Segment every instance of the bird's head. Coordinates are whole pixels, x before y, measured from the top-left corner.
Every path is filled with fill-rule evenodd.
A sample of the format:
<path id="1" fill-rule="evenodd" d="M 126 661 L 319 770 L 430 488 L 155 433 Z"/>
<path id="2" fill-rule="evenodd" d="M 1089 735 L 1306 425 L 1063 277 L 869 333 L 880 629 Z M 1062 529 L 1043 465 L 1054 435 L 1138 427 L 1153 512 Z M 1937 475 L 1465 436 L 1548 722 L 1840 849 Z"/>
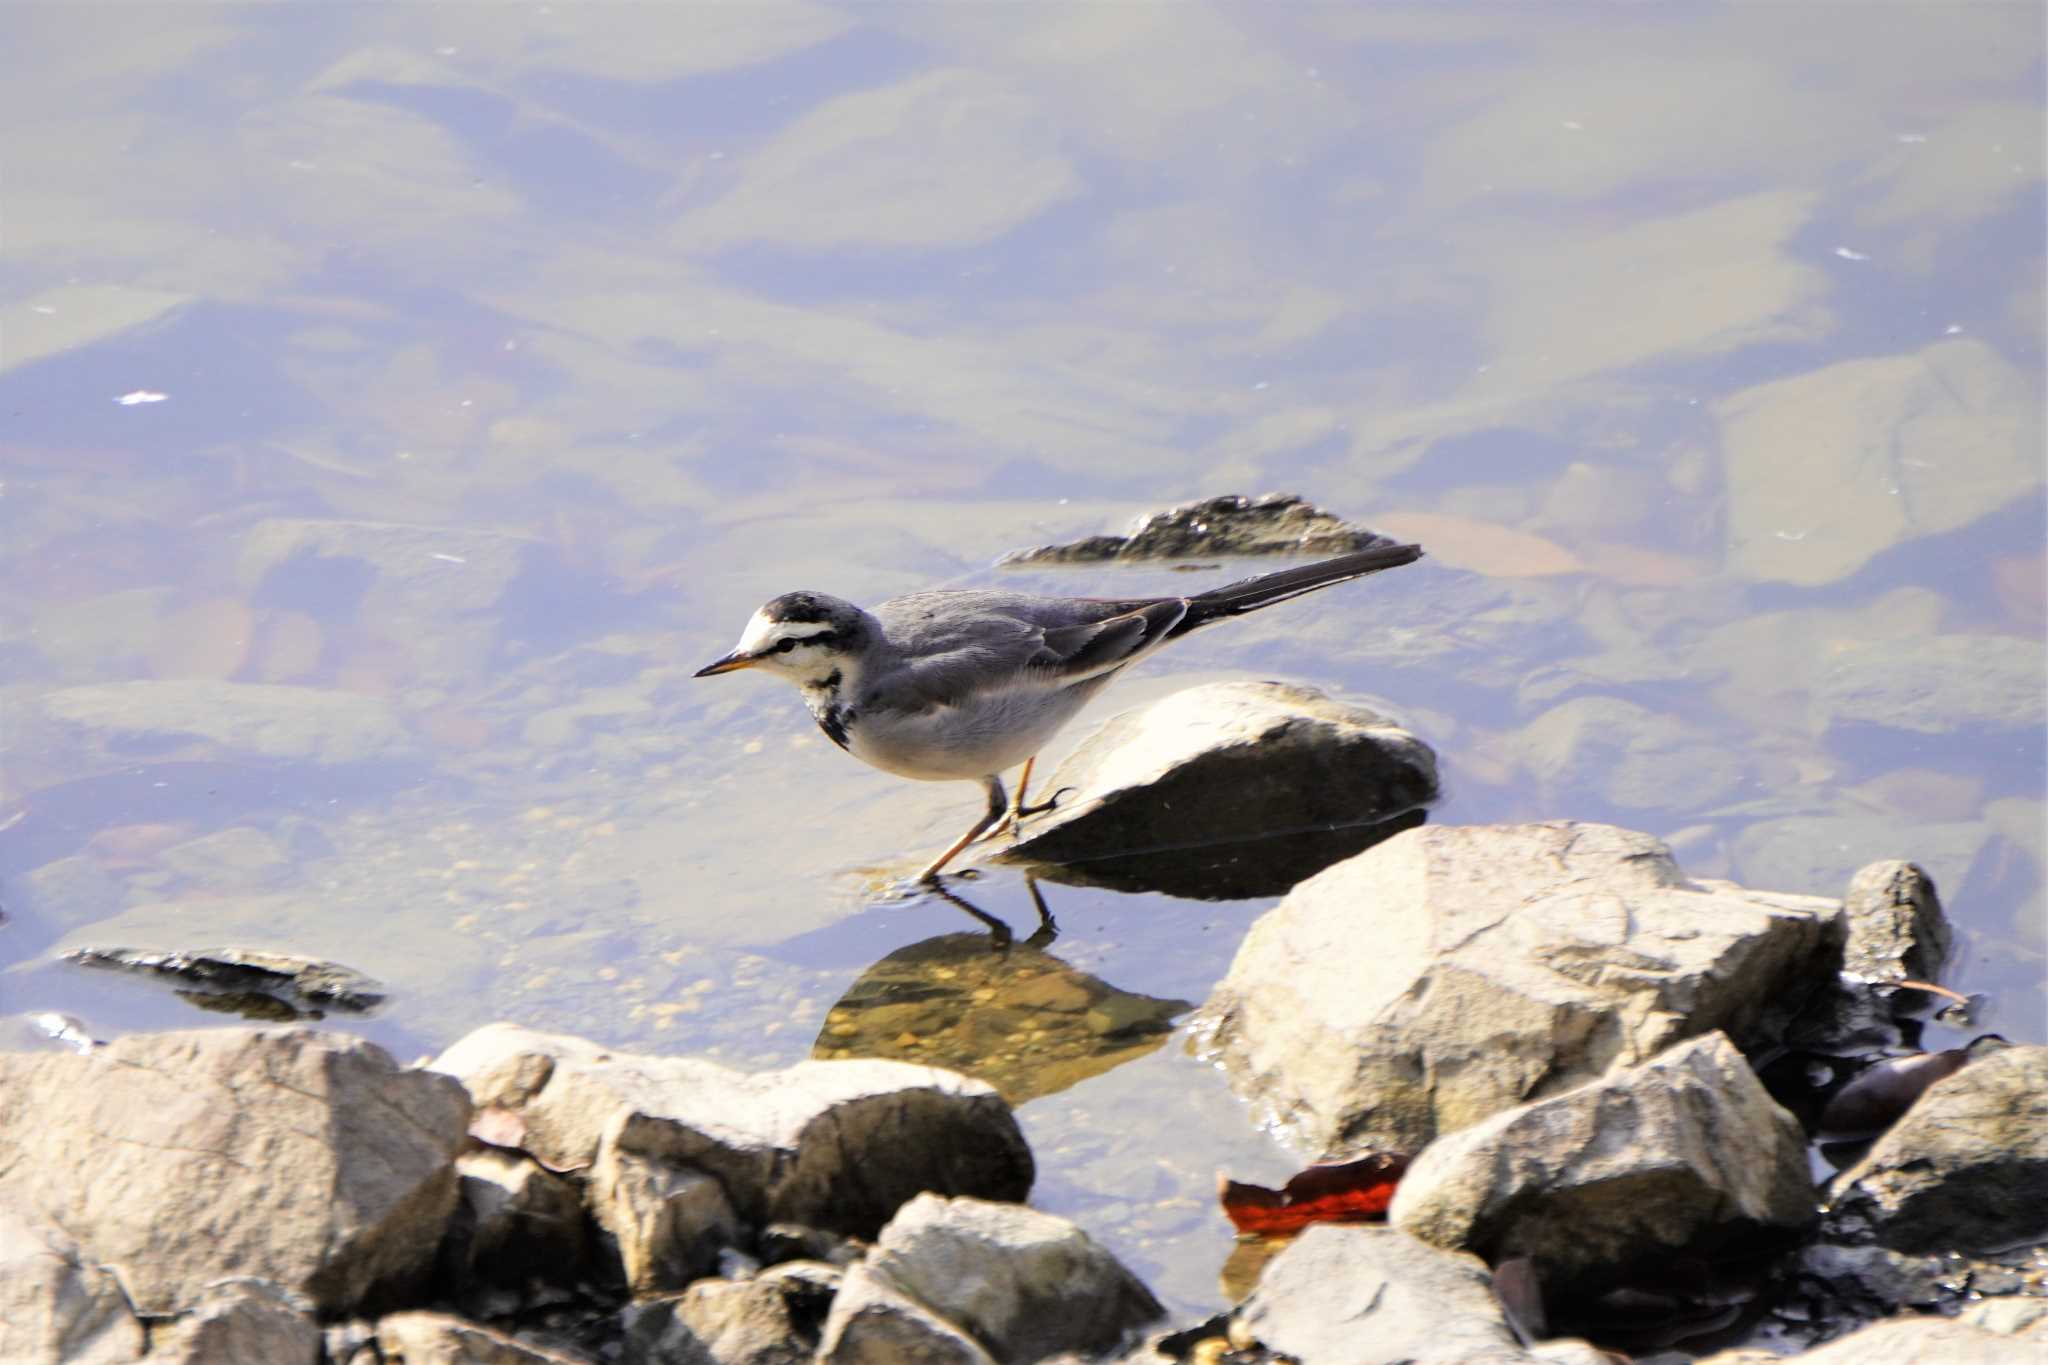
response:
<path id="1" fill-rule="evenodd" d="M 817 592 L 792 592 L 770 600 L 753 615 L 734 650 L 698 671 L 694 676 L 702 677 L 744 668 L 761 668 L 801 685 L 822 686 L 836 673 L 848 681 L 877 629 L 871 617 L 853 604 Z"/>

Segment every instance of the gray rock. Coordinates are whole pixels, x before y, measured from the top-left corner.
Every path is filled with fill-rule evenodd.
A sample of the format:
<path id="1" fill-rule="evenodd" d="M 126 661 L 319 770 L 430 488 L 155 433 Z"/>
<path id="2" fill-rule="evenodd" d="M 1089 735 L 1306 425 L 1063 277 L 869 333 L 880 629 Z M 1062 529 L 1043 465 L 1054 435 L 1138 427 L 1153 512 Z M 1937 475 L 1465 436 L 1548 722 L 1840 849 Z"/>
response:
<path id="1" fill-rule="evenodd" d="M 284 842 L 265 831 L 245 825 L 216 831 L 166 848 L 156 859 L 161 865 L 208 887 L 230 887 L 243 890 L 264 890 L 290 881 L 298 867 Z"/>
<path id="2" fill-rule="evenodd" d="M 386 992 L 383 984 L 347 966 L 292 954 L 230 947 L 167 952 L 115 947 L 81 947 L 61 954 L 64 960 L 91 967 L 124 970 L 168 978 L 210 995 L 258 994 L 272 997 L 297 1009 L 363 1012 L 383 1002 Z"/>
<path id="3" fill-rule="evenodd" d="M 748 1280 L 703 1279 L 681 1293 L 631 1309 L 623 1347 L 624 1365 L 808 1365 L 819 1344 L 820 1330 L 842 1277 L 837 1268 L 815 1263 L 793 1263 Z"/>
<path id="4" fill-rule="evenodd" d="M 460 1205 L 442 1252 L 443 1269 L 454 1283 L 522 1290 L 534 1282 L 557 1286 L 574 1286 L 584 1271 L 588 1249 L 588 1220 L 581 1190 L 522 1154 L 482 1147 L 457 1157 Z"/>
<path id="5" fill-rule="evenodd" d="M 378 1321 L 375 1341 L 384 1365 L 591 1365 L 590 1358 L 579 1353 L 534 1344 L 482 1325 L 445 1313 L 420 1310 L 389 1314 Z"/>
<path id="6" fill-rule="evenodd" d="M 1008 552 L 997 561 L 1000 567 L 1172 559 L 1196 556 L 1275 555 L 1331 556 L 1393 543 L 1391 539 L 1347 522 L 1293 494 L 1269 493 L 1255 496 L 1220 495 L 1137 517 L 1124 536 L 1099 535 L 1068 543 Z"/>
<path id="7" fill-rule="evenodd" d="M 83 1252 L 115 1272 L 139 1313 L 175 1315 L 198 1303 L 213 1280 L 258 1273 L 332 1314 L 410 1284 L 428 1271 L 457 1193 L 452 1157 L 464 1139 L 470 1104 L 460 1088 L 444 1076 L 399 1068 L 383 1050 L 359 1038 L 308 1031 L 235 1028 L 124 1037 L 88 1055 L 0 1055 L 0 1194 L 67 1228 Z"/>
<path id="8" fill-rule="evenodd" d="M 2012 501 L 2042 481 L 2039 405 L 2030 379 L 1980 340 L 1948 338 L 1914 353 L 1850 360 L 1739 392 L 1717 406 L 1726 472 L 1728 563 L 1744 577 L 1819 586 L 1852 573 L 1879 552 L 1902 540 L 1958 529 Z"/>
<path id="9" fill-rule="evenodd" d="M 1861 1161 L 1837 1177 L 1831 1186 L 1827 1226 L 1831 1240 L 1874 1243 L 1902 1251 L 1988 1251 L 2039 1238 L 2048 1231 L 2048 1047 L 2026 1046 L 1994 1051 L 1930 1087 L 1898 1123 L 1877 1140 Z"/>
<path id="10" fill-rule="evenodd" d="M 1436 1136 L 1654 1056 L 1674 1043 L 1718 1028 L 1743 1043 L 1768 1030 L 1778 1011 L 1802 998 L 1815 972 L 1832 973 L 1839 903 L 1687 882 L 1661 842 L 1608 825 L 1560 824 L 1421 828 L 1404 833 L 1307 881 L 1255 924 L 1199 1018 L 1236 1088 L 1310 1153 L 1322 1158 L 1376 1147 L 1415 1152 Z"/>
<path id="11" fill-rule="evenodd" d="M 1068 1220 L 1017 1205 L 923 1194 L 903 1207 L 884 1229 L 866 1259 L 850 1271 L 825 1328 L 826 1359 L 864 1359 L 876 1329 L 862 1297 L 847 1298 L 849 1289 L 883 1287 L 882 1303 L 905 1299 L 966 1333 L 987 1355 L 1006 1362 L 1035 1362 L 1064 1351 L 1099 1356 L 1163 1312 L 1148 1290 L 1109 1253 Z"/>
<path id="12" fill-rule="evenodd" d="M 1802 1248 L 1797 1259 L 1797 1274 L 1804 1280 L 1818 1281 L 1832 1297 L 1861 1307 L 1872 1304 L 1887 1313 L 1906 1307 L 1931 1308 L 1954 1296 L 1950 1283 L 1957 1278 L 1955 1267 L 1938 1254 L 1910 1255 L 1875 1246 L 1846 1246 L 1823 1242 Z"/>
<path id="13" fill-rule="evenodd" d="M 997 1361 L 968 1333 L 933 1313 L 862 1262 L 850 1268 L 833 1303 L 816 1356 L 819 1365 L 997 1365 Z"/>
<path id="14" fill-rule="evenodd" d="M 1133 888 L 1228 897 L 1277 893 L 1363 845 L 1329 835 L 1358 830 L 1368 840 L 1376 827 L 1434 800 L 1438 790 L 1435 755 L 1423 741 L 1366 707 L 1339 702 L 1314 689 L 1273 682 L 1229 681 L 1194 687 L 1114 717 L 1075 750 L 1042 787 L 1047 792 L 1068 789 L 1055 810 L 1027 828 L 1005 859 L 1071 866 L 1079 875 Z M 1220 867 L 1245 870 L 1210 882 L 1184 875 L 1191 852 L 1228 848 Z M 1306 865 L 1288 855 L 1298 845 L 1319 854 Z M 1316 839 L 1275 842 L 1306 834 Z"/>
<path id="15" fill-rule="evenodd" d="M 413 747 L 395 710 L 382 699 L 353 693 L 287 686 L 194 680 L 145 680 L 71 687 L 44 695 L 41 710 L 52 719 L 86 730 L 94 741 L 113 745 L 184 737 L 248 756 L 337 764 L 406 757 Z"/>
<path id="16" fill-rule="evenodd" d="M 146 1348 L 145 1334 L 112 1272 L 84 1259 L 70 1237 L 20 1208 L 0 1200 L 0 1361 L 33 1362 L 56 1361 L 71 1365 L 127 1365 L 141 1358 Z"/>
<path id="17" fill-rule="evenodd" d="M 220 1281 L 208 1287 L 200 1300 L 177 1320 L 152 1325 L 148 1362 L 152 1365 L 201 1365 L 318 1365 L 323 1351 L 323 1332 L 307 1311 L 273 1284 L 261 1279 L 238 1278 Z"/>
<path id="18" fill-rule="evenodd" d="M 717 1178 L 689 1165 L 630 1150 L 614 1139 L 603 1144 L 590 1174 L 588 1200 L 594 1218 L 615 1241 L 628 1288 L 637 1296 L 677 1289 L 716 1268 L 720 1251 L 740 1241 L 739 1221 Z"/>
<path id="19" fill-rule="evenodd" d="M 1786 1232 L 1811 1221 L 1817 1209 L 1799 1122 L 1772 1101 L 1739 1051 L 1718 1032 L 1675 1045 L 1648 1062 L 1611 1073 L 1580 1088 L 1501 1113 L 1432 1142 L 1404 1174 L 1389 1213 L 1391 1224 L 1431 1244 L 1474 1252 L 1491 1265 L 1513 1256 L 1531 1258 L 1546 1289 L 1585 1287 L 1614 1272 L 1670 1259 L 1696 1247 L 1762 1229 Z"/>
<path id="20" fill-rule="evenodd" d="M 1947 960 L 1953 937 L 1931 878 L 1917 865 L 1897 859 L 1868 864 L 1853 876 L 1844 897 L 1845 940 L 1843 974 L 1859 981 L 1884 982 L 1911 979 L 1934 982 Z"/>
<path id="21" fill-rule="evenodd" d="M 742 1073 L 702 1059 L 618 1052 L 583 1039 L 495 1023 L 475 1031 L 442 1054 L 432 1065 L 462 1079 L 479 1105 L 503 1108 L 524 1124 L 523 1147 L 556 1171 L 591 1166 L 607 1144 L 643 1157 L 702 1170 L 718 1180 L 738 1216 L 749 1225 L 789 1221 L 870 1237 L 906 1199 L 923 1190 L 1022 1199 L 1034 1176 L 1030 1154 L 1007 1104 L 990 1087 L 946 1071 L 881 1060 L 808 1061 L 774 1072 Z"/>
<path id="22" fill-rule="evenodd" d="M 2037 1296 L 2008 1297 L 1985 1300 L 1970 1304 L 1957 1314 L 1957 1320 L 1968 1325 L 2010 1336 L 2022 1336 L 2035 1341 L 2048 1340 L 2048 1298 Z"/>
<path id="23" fill-rule="evenodd" d="M 1239 1347 L 1255 1343 L 1309 1365 L 1522 1365 L 1532 1359 L 1519 1345 L 1492 1293 L 1486 1267 L 1474 1256 L 1437 1249 L 1394 1229 L 1320 1223 L 1307 1229 L 1267 1265 L 1254 1292 L 1234 1310 L 1229 1337 Z"/>
<path id="24" fill-rule="evenodd" d="M 1863 723 L 1916 734 L 1942 735 L 1969 729 L 2033 733 L 2044 725 L 2044 688 L 2048 688 L 2048 663 L 2039 640 L 1997 635 L 1938 635 L 1902 641 L 1878 641 L 1856 646 L 1831 657 L 1818 678 L 1812 701 L 1818 727 Z"/>

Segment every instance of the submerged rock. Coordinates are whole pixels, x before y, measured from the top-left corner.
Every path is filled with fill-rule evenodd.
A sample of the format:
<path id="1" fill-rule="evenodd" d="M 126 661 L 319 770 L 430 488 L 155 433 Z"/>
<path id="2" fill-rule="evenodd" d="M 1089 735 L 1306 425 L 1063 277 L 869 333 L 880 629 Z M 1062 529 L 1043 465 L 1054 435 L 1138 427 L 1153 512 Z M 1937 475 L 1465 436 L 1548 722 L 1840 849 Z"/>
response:
<path id="1" fill-rule="evenodd" d="M 191 680 L 144 680 L 79 686 L 48 693 L 40 701 L 46 716 L 88 732 L 91 739 L 120 753 L 139 743 L 160 746 L 183 738 L 252 757 L 340 764 L 410 757 L 414 746 L 394 708 L 382 699 L 355 693 L 290 686 Z"/>
<path id="2" fill-rule="evenodd" d="M 999 567 L 1086 564 L 1114 561 L 1142 561 L 1207 556 L 1281 555 L 1330 556 L 1396 543 L 1393 539 L 1352 524 L 1294 494 L 1268 493 L 1256 496 L 1224 495 L 1195 501 L 1136 518 L 1124 535 L 1099 535 L 1060 545 L 1046 545 L 1007 553 L 998 560 Z"/>
<path id="3" fill-rule="evenodd" d="M 453 1157 L 463 1140 L 470 1110 L 462 1088 L 443 1075 L 399 1068 L 383 1050 L 362 1039 L 310 1031 L 236 1028 L 123 1037 L 88 1055 L 0 1055 L 0 1195 L 65 1228 L 86 1258 L 113 1270 L 139 1313 L 155 1316 L 182 1313 L 200 1302 L 214 1280 L 256 1270 L 330 1315 L 415 1284 L 427 1274 L 457 1193 Z"/>
<path id="4" fill-rule="evenodd" d="M 383 984 L 347 966 L 297 955 L 231 947 L 168 952 L 123 948 L 81 947 L 62 954 L 63 960 L 90 967 L 132 971 L 182 981 L 206 996 L 221 998 L 253 995 L 269 998 L 298 1009 L 362 1013 L 383 1002 L 386 992 Z"/>
<path id="5" fill-rule="evenodd" d="M 1560 1095 L 1511 1109 L 1431 1142 L 1404 1175 L 1388 1216 L 1393 1225 L 1432 1244 L 1474 1252 L 1491 1264 L 1522 1256 L 1532 1260 L 1546 1289 L 1577 1285 L 1712 1248 L 1755 1231 L 1790 1232 L 1811 1221 L 1817 1208 L 1798 1121 L 1771 1100 L 1742 1055 L 1717 1031 Z"/>
<path id="6" fill-rule="evenodd" d="M 1770 1029 L 1821 980 L 1832 980 L 1839 946 L 1839 902 L 1687 881 L 1661 842 L 1609 825 L 1561 823 L 1410 830 L 1305 882 L 1253 926 L 1200 1018 L 1236 1088 L 1317 1158 L 1376 1148 L 1413 1152 L 1438 1135 L 1652 1057 L 1676 1042 L 1719 1028 L 1743 1044 Z"/>
<path id="7" fill-rule="evenodd" d="M 819 1358 L 823 1361 L 881 1361 L 902 1358 L 888 1353 L 910 1334 L 951 1342 L 951 1328 L 992 1359 L 1025 1365 L 1066 1351 L 1095 1357 L 1163 1313 L 1150 1292 L 1108 1252 L 1066 1219 L 1016 1205 L 923 1194 L 903 1207 L 889 1223 L 866 1258 L 849 1270 L 825 1327 Z M 922 1320 L 936 1318 L 945 1327 L 934 1334 Z"/>
<path id="8" fill-rule="evenodd" d="M 1052 813 L 1031 823 L 1003 859 L 1057 865 L 1050 876 L 1213 899 L 1277 893 L 1402 827 L 1439 792 L 1435 754 L 1422 740 L 1371 709 L 1334 700 L 1318 690 L 1275 682 L 1229 681 L 1191 688 L 1114 717 L 1063 761 L 1041 790 L 1064 793 Z"/>

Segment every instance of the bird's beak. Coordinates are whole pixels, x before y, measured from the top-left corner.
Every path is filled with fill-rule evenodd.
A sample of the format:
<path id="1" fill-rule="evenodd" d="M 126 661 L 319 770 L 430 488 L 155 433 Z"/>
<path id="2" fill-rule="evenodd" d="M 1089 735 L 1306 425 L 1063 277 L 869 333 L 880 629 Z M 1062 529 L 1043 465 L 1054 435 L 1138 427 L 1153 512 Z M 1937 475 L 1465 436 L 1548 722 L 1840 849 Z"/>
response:
<path id="1" fill-rule="evenodd" d="M 754 666 L 758 661 L 758 656 L 735 650 L 697 671 L 693 676 L 699 678 L 724 673 Z"/>

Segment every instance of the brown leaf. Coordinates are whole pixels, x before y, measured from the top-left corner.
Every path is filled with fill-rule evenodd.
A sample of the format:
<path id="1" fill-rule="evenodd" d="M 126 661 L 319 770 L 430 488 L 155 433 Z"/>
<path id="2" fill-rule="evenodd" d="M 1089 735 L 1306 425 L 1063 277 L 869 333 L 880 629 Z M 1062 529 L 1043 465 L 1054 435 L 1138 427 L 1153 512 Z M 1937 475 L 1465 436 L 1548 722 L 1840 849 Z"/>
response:
<path id="1" fill-rule="evenodd" d="M 1490 577 L 1534 577 L 1586 572 L 1586 566 L 1572 551 L 1544 537 L 1493 523 L 1452 514 L 1404 512 L 1373 517 L 1374 529 L 1398 538 L 1420 542 L 1433 560 Z"/>
<path id="2" fill-rule="evenodd" d="M 1297 1231 L 1315 1221 L 1350 1222 L 1383 1219 L 1409 1158 L 1398 1153 L 1374 1153 L 1352 1161 L 1310 1166 L 1289 1180 L 1281 1191 L 1234 1181 L 1219 1175 L 1219 1197 L 1224 1211 L 1240 1234 L 1271 1235 Z"/>

